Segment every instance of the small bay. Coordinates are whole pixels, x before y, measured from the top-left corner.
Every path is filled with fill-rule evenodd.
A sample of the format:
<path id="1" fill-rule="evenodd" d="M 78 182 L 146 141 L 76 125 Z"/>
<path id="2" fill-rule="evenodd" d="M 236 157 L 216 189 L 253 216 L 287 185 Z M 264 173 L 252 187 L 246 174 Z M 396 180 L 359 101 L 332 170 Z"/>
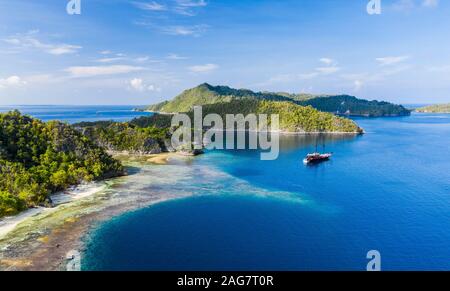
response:
<path id="1" fill-rule="evenodd" d="M 365 256 L 369 250 L 380 250 L 383 270 L 441 270 L 450 268 L 450 250 L 446 247 L 450 242 L 450 164 L 447 159 L 450 155 L 450 115 L 414 114 L 410 117 L 363 119 L 356 120 L 368 133 L 357 137 L 339 136 L 282 136 L 280 158 L 274 161 L 260 161 L 258 151 L 212 151 L 191 161 L 192 175 L 165 185 L 156 190 L 176 195 L 180 192 L 192 193 L 181 199 L 169 200 L 134 212 L 128 213 L 102 224 L 86 238 L 86 249 L 82 267 L 87 270 L 364 270 L 368 261 Z M 330 162 L 310 167 L 304 166 L 301 161 L 305 154 L 313 150 L 316 143 L 327 145 L 325 150 L 335 152 Z"/>

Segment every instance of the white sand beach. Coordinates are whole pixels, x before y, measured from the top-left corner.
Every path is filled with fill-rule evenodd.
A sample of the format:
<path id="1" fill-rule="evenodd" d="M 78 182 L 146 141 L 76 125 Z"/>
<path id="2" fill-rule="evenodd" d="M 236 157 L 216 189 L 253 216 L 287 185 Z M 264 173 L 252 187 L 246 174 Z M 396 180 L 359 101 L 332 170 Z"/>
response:
<path id="1" fill-rule="evenodd" d="M 51 211 L 57 209 L 60 205 L 75 201 L 80 199 L 85 198 L 102 191 L 106 188 L 106 184 L 97 182 L 93 183 L 83 184 L 55 194 L 51 196 L 51 198 L 55 207 L 51 208 L 40 207 L 32 208 L 22 212 L 17 215 L 0 219 L 0 239 L 4 238 L 7 234 L 14 230 L 19 224 L 23 222 L 29 218 L 40 214 L 45 211 Z"/>

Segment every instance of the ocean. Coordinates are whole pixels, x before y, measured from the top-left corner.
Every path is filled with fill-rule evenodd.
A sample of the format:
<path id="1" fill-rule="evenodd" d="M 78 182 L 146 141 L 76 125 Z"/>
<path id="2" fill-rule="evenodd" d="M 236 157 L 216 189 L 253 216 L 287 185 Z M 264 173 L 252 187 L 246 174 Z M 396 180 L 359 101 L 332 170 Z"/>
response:
<path id="1" fill-rule="evenodd" d="M 136 117 L 143 116 L 147 116 L 153 113 L 132 111 L 139 106 L 81 106 L 59 105 L 16 105 L 14 106 L 0 106 L 0 112 L 6 112 L 18 109 L 22 114 L 27 114 L 44 121 L 58 120 L 72 124 L 84 121 L 88 121 L 111 120 L 120 122 L 121 121 L 128 121 Z"/>
<path id="2" fill-rule="evenodd" d="M 450 114 L 414 114 L 409 117 L 389 118 L 355 119 L 368 132 L 362 136 L 285 136 L 281 138 L 280 157 L 274 161 L 260 161 L 260 151 L 211 151 L 188 162 L 171 166 L 145 166 L 160 174 L 169 173 L 167 179 L 173 176 L 169 170 L 180 175 L 163 183 L 152 183 L 152 176 L 142 179 L 143 189 L 149 192 L 169 193 L 174 197 L 184 197 L 169 200 L 135 211 L 124 214 L 99 224 L 84 238 L 86 245 L 82 258 L 82 269 L 87 270 L 319 270 L 366 270 L 368 252 L 375 249 L 381 253 L 381 270 L 450 270 L 450 140 Z M 335 153 L 331 161 L 313 166 L 303 166 L 302 159 L 307 153 L 313 151 L 316 143 L 325 144 L 326 150 Z M 52 119 L 64 115 L 68 122 L 100 118 L 97 114 L 91 117 L 71 115 L 48 108 L 41 108 L 42 114 Z M 123 112 L 118 120 L 125 120 L 132 117 Z M 101 112 L 111 110 L 98 108 L 89 111 Z"/>

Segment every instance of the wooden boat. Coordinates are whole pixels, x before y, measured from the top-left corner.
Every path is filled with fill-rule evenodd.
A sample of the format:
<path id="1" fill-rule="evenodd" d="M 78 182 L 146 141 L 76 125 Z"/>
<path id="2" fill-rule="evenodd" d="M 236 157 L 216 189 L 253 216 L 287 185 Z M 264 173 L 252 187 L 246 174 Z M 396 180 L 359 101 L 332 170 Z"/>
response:
<path id="1" fill-rule="evenodd" d="M 331 158 L 333 154 L 331 153 L 322 153 L 318 152 L 318 141 L 316 141 L 315 153 L 309 153 L 305 158 L 303 161 L 304 164 L 307 165 L 320 163 L 326 161 L 327 161 Z M 325 151 L 325 143 L 323 143 L 323 151 Z"/>
<path id="2" fill-rule="evenodd" d="M 315 152 L 317 153 L 312 153 L 307 155 L 305 159 L 303 160 L 304 164 L 308 165 L 309 164 L 313 164 L 323 162 L 328 160 L 332 157 L 332 153 L 325 153 L 323 154 L 319 153 Z"/>

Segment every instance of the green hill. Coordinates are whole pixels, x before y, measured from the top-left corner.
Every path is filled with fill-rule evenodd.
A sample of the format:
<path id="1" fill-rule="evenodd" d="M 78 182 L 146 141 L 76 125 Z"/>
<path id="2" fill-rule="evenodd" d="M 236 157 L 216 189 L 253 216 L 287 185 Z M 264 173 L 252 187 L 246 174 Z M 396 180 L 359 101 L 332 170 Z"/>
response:
<path id="1" fill-rule="evenodd" d="M 400 105 L 395 105 L 387 102 L 369 101 L 346 95 L 335 95 L 337 96 L 302 94 L 292 94 L 280 92 L 276 93 L 268 92 L 255 92 L 245 89 L 235 89 L 225 86 L 213 86 L 206 83 L 185 91 L 172 100 L 153 105 L 144 110 L 167 113 L 186 112 L 190 110 L 195 106 L 229 102 L 233 100 L 252 99 L 256 100 L 285 101 L 305 106 L 309 105 L 321 111 L 329 112 L 337 114 L 353 116 L 367 116 L 371 117 L 380 116 L 394 116 L 409 115 L 411 112 Z"/>
<path id="2" fill-rule="evenodd" d="M 410 115 L 410 111 L 402 106 L 393 104 L 388 102 L 372 101 L 365 100 L 356 98 L 357 97 L 346 95 L 336 95 L 334 96 L 319 96 L 310 98 L 306 100 L 298 101 L 298 104 L 306 106 L 311 106 L 321 111 L 330 112 L 341 115 L 354 116 L 378 117 L 387 116 L 405 116 Z"/>
<path id="3" fill-rule="evenodd" d="M 19 211 L 32 206 L 51 203 L 49 199 L 50 194 L 85 181 L 91 181 L 121 175 L 124 170 L 120 163 L 107 154 L 104 150 L 67 124 L 56 122 L 45 123 L 27 116 L 22 115 L 17 111 L 4 114 L 0 114 L 0 216 L 15 214 Z"/>
<path id="4" fill-rule="evenodd" d="M 450 113 L 450 103 L 448 104 L 443 104 L 433 105 L 416 109 L 415 111 L 417 112 L 426 113 Z"/>
<path id="5" fill-rule="evenodd" d="M 336 116 L 330 113 L 321 112 L 309 106 L 300 106 L 291 102 L 281 101 L 273 101 L 250 99 L 244 99 L 240 100 L 233 100 L 229 102 L 206 105 L 202 107 L 203 115 L 214 113 L 218 114 L 225 120 L 226 114 L 242 114 L 245 116 L 249 114 L 268 114 L 266 115 L 277 114 L 280 116 L 280 130 L 284 132 L 307 133 L 316 132 L 363 133 L 363 131 L 356 123 L 349 119 Z M 268 118 L 269 124 L 270 128 L 270 118 Z M 189 114 L 193 114 L 191 110 Z"/>
<path id="6" fill-rule="evenodd" d="M 249 114 L 278 114 L 280 117 L 280 130 L 286 132 L 306 133 L 313 132 L 363 133 L 363 130 L 352 120 L 329 113 L 320 111 L 310 106 L 301 106 L 289 101 L 273 101 L 261 99 L 249 98 L 243 98 L 241 99 L 232 99 L 228 102 L 224 102 L 204 105 L 202 107 L 203 116 L 214 113 L 220 115 L 225 122 L 226 114 L 242 114 L 245 116 Z M 171 119 L 171 115 L 163 115 L 157 114 L 150 117 L 141 117 L 132 121 L 131 124 L 140 127 L 156 126 L 157 123 L 161 127 L 166 128 L 170 127 Z M 187 113 L 193 120 L 194 116 L 193 110 L 189 110 Z"/>
<path id="7" fill-rule="evenodd" d="M 263 92 L 258 92 L 258 93 L 245 89 L 235 89 L 225 86 L 215 86 L 205 83 L 194 88 L 186 90 L 172 100 L 170 101 L 166 101 L 150 106 L 145 110 L 150 111 L 168 113 L 172 113 L 187 112 L 195 106 L 228 102 L 235 99 L 248 99 L 246 98 L 282 101 L 289 101 L 290 98 L 277 93 Z"/>

